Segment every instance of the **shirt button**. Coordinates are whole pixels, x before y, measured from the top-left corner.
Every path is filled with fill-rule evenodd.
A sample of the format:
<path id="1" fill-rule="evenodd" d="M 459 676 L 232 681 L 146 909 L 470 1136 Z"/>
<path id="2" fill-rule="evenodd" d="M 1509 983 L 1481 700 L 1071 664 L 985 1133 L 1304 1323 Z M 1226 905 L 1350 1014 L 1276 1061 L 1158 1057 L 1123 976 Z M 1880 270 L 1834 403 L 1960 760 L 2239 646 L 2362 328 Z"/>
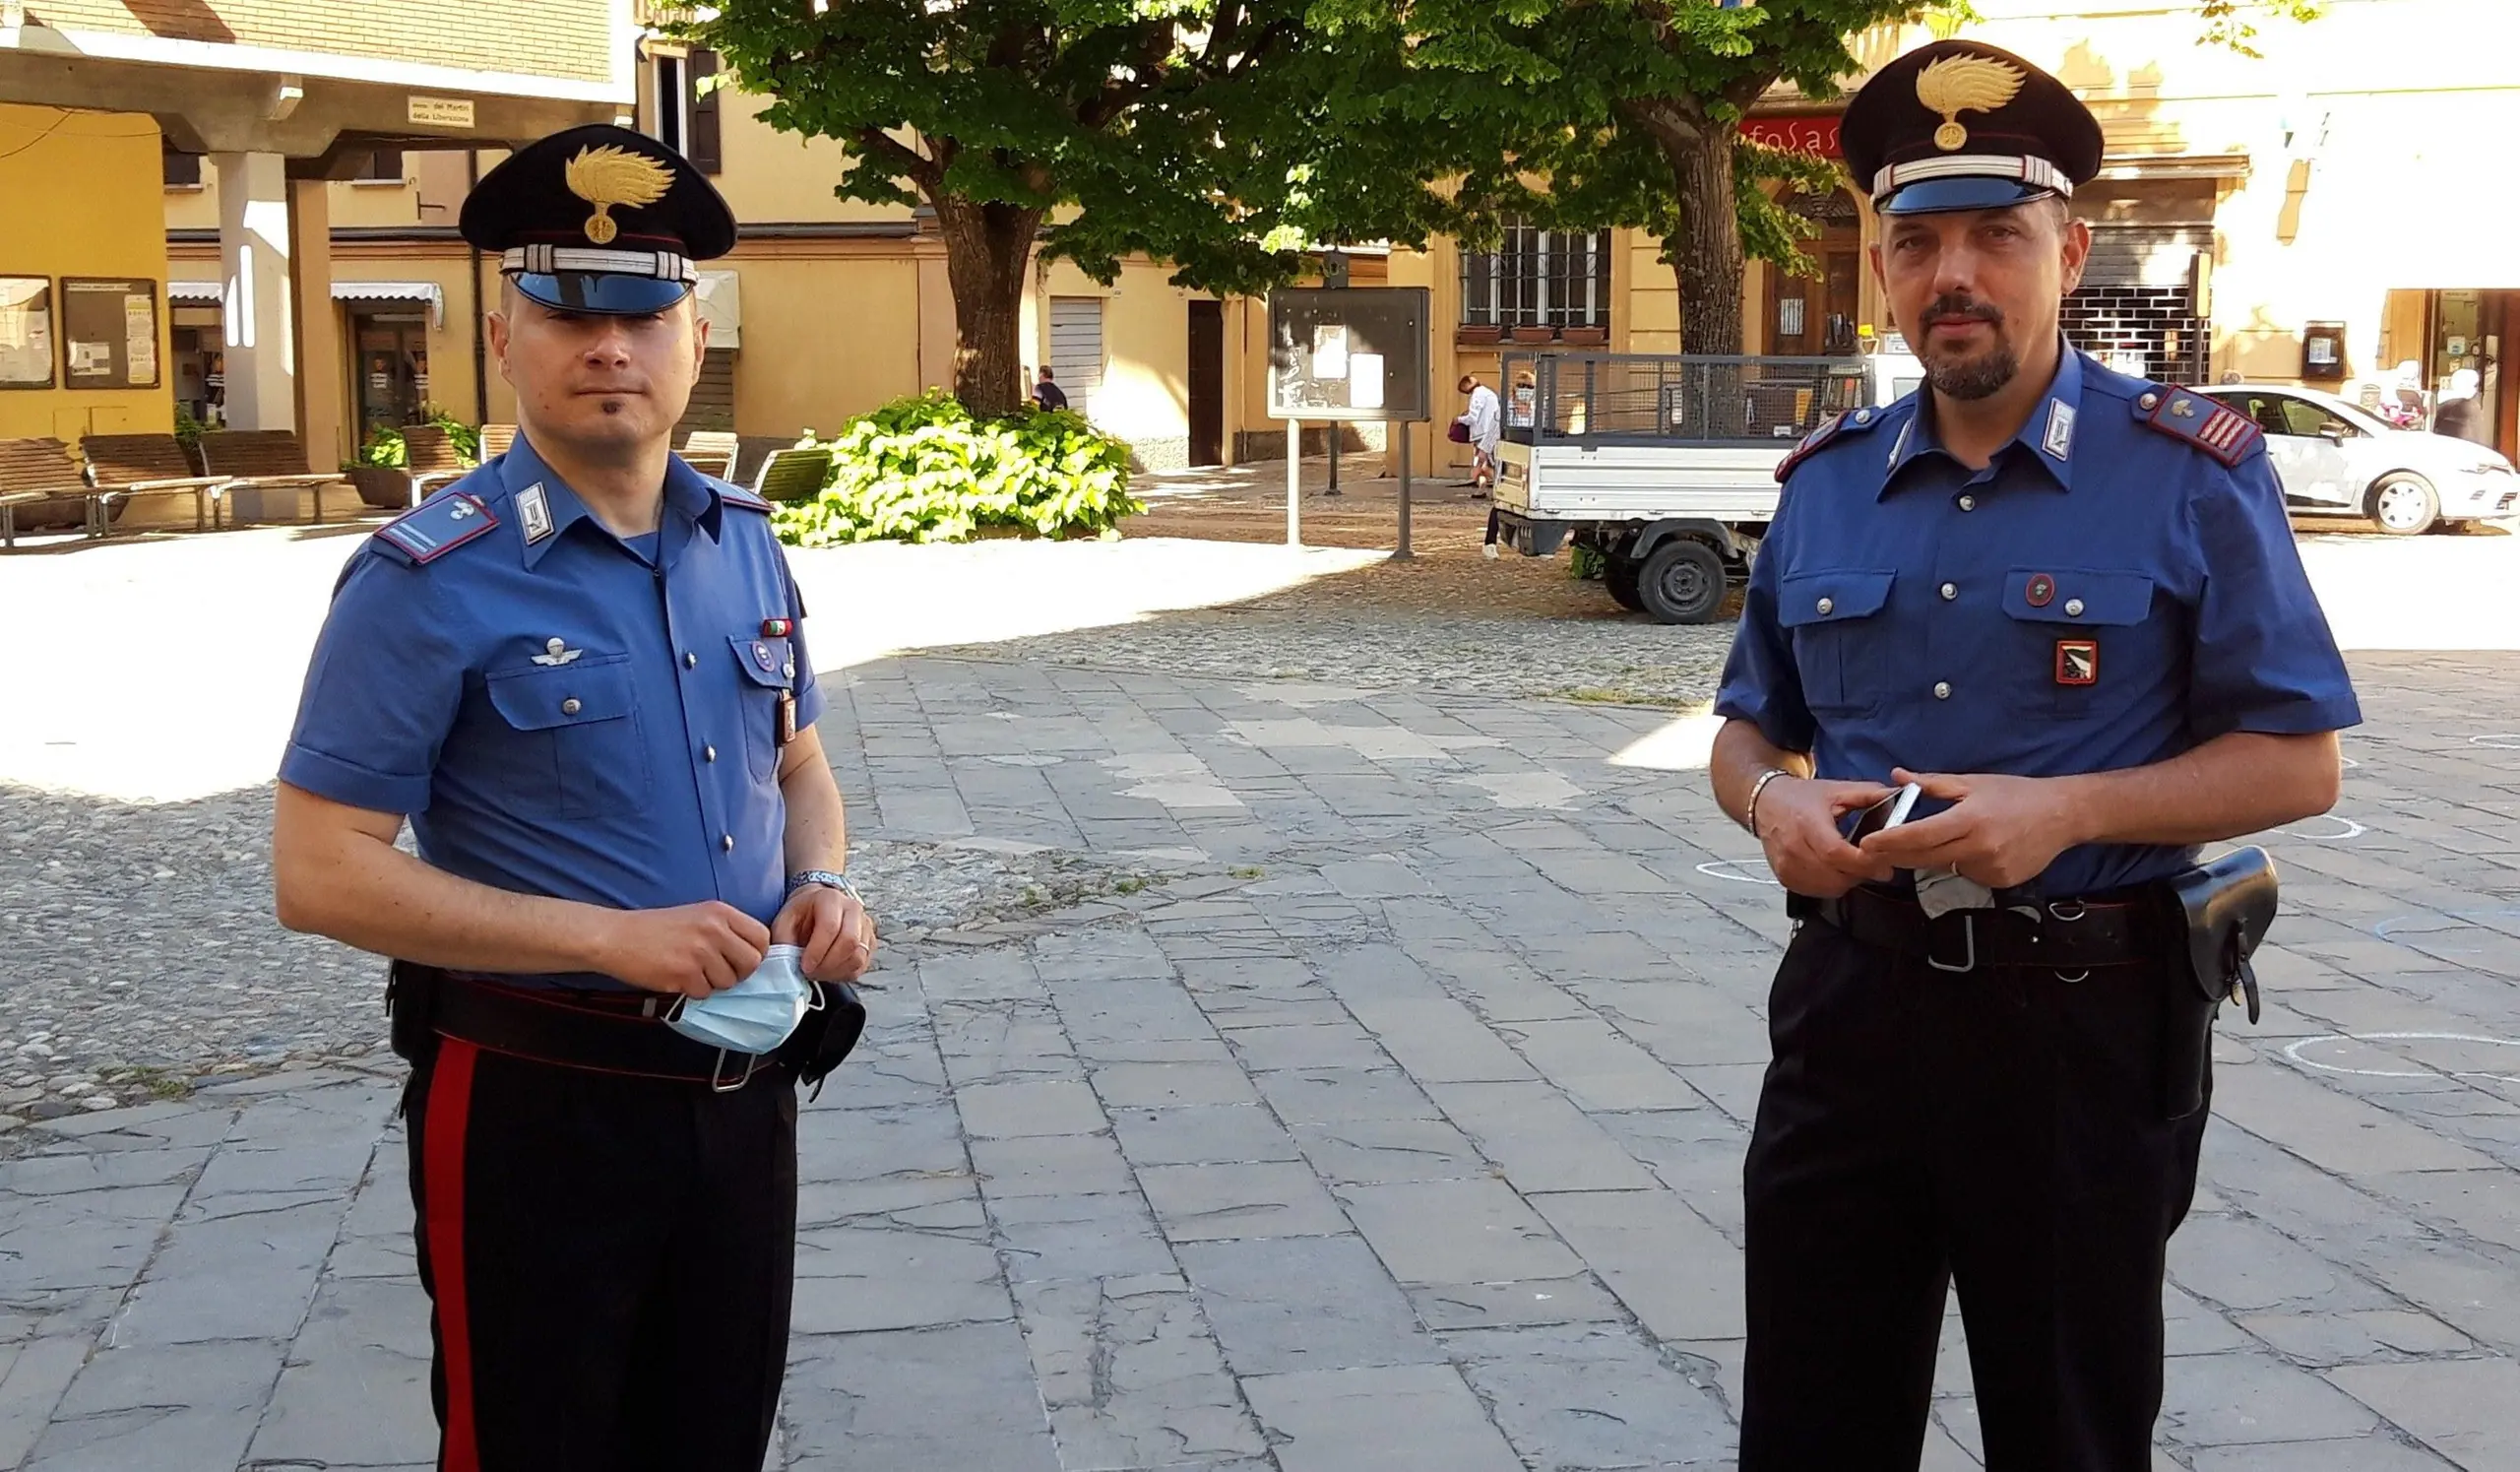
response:
<path id="1" fill-rule="evenodd" d="M 1952 686 L 1947 682 L 1937 682 L 1933 688 L 1933 694 L 1937 700 L 1948 700 L 1952 692 Z"/>
<path id="2" fill-rule="evenodd" d="M 582 710 L 582 703 L 577 699 L 573 697 L 564 700 L 559 708 L 563 715 L 574 716 Z"/>
<path id="3" fill-rule="evenodd" d="M 734 841 L 730 834 L 724 834 L 721 843 L 722 851 L 731 853 L 734 847 Z"/>
<path id="4" fill-rule="evenodd" d="M 684 662 L 686 668 L 696 668 L 698 658 L 695 652 L 685 651 Z"/>
<path id="5" fill-rule="evenodd" d="M 1823 597 L 1817 601 L 1816 611 L 1823 616 L 1830 614 L 1834 608 L 1834 602 L 1831 598 Z"/>
<path id="6" fill-rule="evenodd" d="M 2071 599 L 2064 605 L 2064 612 L 2071 617 L 2080 617 L 2085 610 L 2085 605 L 2083 601 L 2078 599 Z"/>
<path id="7" fill-rule="evenodd" d="M 718 756 L 715 745 L 706 745 L 704 749 L 704 759 L 710 763 L 716 763 Z"/>
<path id="8" fill-rule="evenodd" d="M 1974 495 L 1964 494 L 1958 498 L 1958 507 L 1962 512 L 1973 512 L 1977 503 Z"/>
<path id="9" fill-rule="evenodd" d="M 1939 593 L 1941 598 L 1945 601 L 1951 601 L 1956 599 L 1958 590 L 1955 583 L 1945 582 L 1940 586 Z"/>

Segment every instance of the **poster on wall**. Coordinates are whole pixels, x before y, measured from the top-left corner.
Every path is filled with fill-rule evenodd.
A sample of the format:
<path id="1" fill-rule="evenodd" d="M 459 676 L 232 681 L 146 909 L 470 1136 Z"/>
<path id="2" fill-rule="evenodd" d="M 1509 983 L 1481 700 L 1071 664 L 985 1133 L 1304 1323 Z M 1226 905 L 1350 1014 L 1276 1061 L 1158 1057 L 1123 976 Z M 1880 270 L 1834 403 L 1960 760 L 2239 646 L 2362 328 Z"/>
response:
<path id="1" fill-rule="evenodd" d="M 61 282 L 61 332 L 67 346 L 69 387 L 94 389 L 154 388 L 159 386 L 158 283 L 148 279 L 85 279 L 64 277 Z"/>
<path id="2" fill-rule="evenodd" d="M 51 285 L 48 277 L 0 277 L 0 388 L 51 388 L 55 382 L 51 317 Z"/>

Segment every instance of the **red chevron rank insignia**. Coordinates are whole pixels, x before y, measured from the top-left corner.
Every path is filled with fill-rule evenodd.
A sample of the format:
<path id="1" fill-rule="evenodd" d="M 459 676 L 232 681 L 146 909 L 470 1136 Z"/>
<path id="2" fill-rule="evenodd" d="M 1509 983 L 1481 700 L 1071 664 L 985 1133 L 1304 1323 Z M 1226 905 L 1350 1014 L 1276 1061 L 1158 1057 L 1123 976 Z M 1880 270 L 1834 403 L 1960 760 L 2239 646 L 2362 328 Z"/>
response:
<path id="1" fill-rule="evenodd" d="M 2247 416 L 2201 394 L 2177 388 L 2167 388 L 2143 397 L 2160 401 L 2145 422 L 2157 430 L 2192 444 L 2228 467 L 2237 466 L 2255 444 L 2262 432 Z"/>

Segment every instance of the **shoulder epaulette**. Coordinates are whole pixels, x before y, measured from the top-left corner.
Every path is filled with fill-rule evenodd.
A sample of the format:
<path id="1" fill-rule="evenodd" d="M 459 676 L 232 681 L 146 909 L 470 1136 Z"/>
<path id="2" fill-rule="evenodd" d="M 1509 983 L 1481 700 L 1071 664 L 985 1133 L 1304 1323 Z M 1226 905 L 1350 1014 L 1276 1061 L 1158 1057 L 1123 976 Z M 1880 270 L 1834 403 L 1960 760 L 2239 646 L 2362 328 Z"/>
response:
<path id="1" fill-rule="evenodd" d="M 2150 428 L 2194 446 L 2228 468 L 2237 466 L 2262 439 L 2262 431 L 2248 416 L 2202 394 L 2173 386 L 2148 388 L 2130 402 L 2137 417 Z"/>
<path id="2" fill-rule="evenodd" d="M 374 540 L 414 565 L 425 565 L 493 530 L 500 522 L 485 502 L 468 492 L 450 491 L 433 497 L 377 530 Z"/>
<path id="3" fill-rule="evenodd" d="M 1824 420 L 1800 441 L 1778 466 L 1774 478 L 1782 484 L 1800 464 L 1844 435 L 1867 432 L 1882 420 L 1887 411 L 1866 408 L 1837 414 Z"/>
<path id="4" fill-rule="evenodd" d="M 761 513 L 770 513 L 774 508 L 770 502 L 729 481 L 713 479 L 713 483 L 721 498 L 726 504 Z"/>

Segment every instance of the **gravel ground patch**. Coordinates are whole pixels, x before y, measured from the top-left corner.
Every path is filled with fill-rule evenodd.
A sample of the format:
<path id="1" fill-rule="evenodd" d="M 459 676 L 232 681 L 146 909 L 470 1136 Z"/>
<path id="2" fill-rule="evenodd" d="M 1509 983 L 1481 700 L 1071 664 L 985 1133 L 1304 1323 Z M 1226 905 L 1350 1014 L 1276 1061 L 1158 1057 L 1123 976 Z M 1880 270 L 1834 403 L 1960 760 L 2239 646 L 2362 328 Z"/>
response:
<path id="1" fill-rule="evenodd" d="M 284 931 L 272 916 L 269 842 L 272 797 L 269 787 L 186 803 L 125 804 L 0 785 L 0 1118 L 47 1118 L 182 1094 L 209 1078 L 322 1062 L 386 1061 L 382 961 L 328 940 Z M 908 943 L 970 927 L 1053 912 L 1102 894 L 1146 884 L 1151 874 L 1069 852 L 1012 853 L 975 847 L 859 840 L 850 866 L 892 942 Z"/>

